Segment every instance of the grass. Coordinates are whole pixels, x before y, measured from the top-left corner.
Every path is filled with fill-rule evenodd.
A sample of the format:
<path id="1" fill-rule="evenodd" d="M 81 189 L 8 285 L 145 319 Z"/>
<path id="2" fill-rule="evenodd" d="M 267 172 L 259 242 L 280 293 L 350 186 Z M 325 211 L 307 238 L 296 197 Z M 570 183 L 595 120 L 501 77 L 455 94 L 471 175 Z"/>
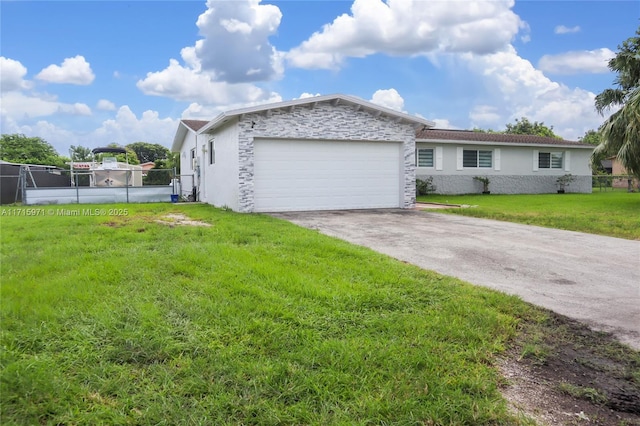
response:
<path id="1" fill-rule="evenodd" d="M 570 194 L 502 195 L 431 195 L 418 197 L 418 201 L 423 202 L 462 204 L 473 206 L 473 208 L 436 210 L 441 212 L 520 223 L 609 236 L 634 240 L 640 240 L 640 193 L 629 193 L 620 191 L 596 192 L 589 194 Z"/>
<path id="2" fill-rule="evenodd" d="M 573 397 L 588 400 L 594 403 L 602 404 L 606 402 L 607 400 L 606 396 L 601 393 L 596 389 L 590 387 L 586 387 L 576 386 L 569 383 L 564 382 L 558 385 L 558 390 L 563 393 L 567 394 Z"/>
<path id="3" fill-rule="evenodd" d="M 280 424 L 401 424 L 517 424 L 520 420 L 509 414 L 497 388 L 502 380 L 492 364 L 517 333 L 522 318 L 537 318 L 538 312 L 518 299 L 407 265 L 373 252 L 264 215 L 243 215 L 202 205 L 118 205 L 128 213 L 121 216 L 1 216 L 0 408 L 2 424 Z M 209 223 L 212 227 L 168 226 L 154 221 L 169 213 L 179 213 Z"/>

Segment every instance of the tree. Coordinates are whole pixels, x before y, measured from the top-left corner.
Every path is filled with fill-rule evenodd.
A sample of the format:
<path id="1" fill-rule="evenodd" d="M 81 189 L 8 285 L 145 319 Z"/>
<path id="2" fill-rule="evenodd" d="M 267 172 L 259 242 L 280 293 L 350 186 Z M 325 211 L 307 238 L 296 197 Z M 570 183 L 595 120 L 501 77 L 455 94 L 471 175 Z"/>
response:
<path id="1" fill-rule="evenodd" d="M 585 135 L 579 138 L 579 141 L 586 144 L 596 145 L 596 146 L 600 144 L 602 140 L 601 134 L 597 131 L 592 129 L 585 132 Z"/>
<path id="2" fill-rule="evenodd" d="M 139 160 L 136 153 L 128 147 L 124 147 L 127 152 L 126 156 L 123 154 L 116 154 L 115 156 L 118 162 L 123 162 L 123 163 L 128 161 L 129 164 L 136 165 L 140 164 Z M 114 154 L 106 153 L 100 153 L 95 156 L 96 161 L 101 161 L 105 157 L 114 157 Z M 111 143 L 106 146 L 108 147 L 115 148 L 124 148 L 116 143 Z"/>
<path id="3" fill-rule="evenodd" d="M 60 167 L 64 167 L 65 158 L 60 156 L 52 145 L 40 137 L 28 137 L 23 134 L 3 134 L 0 140 L 0 159 L 10 162 L 26 164 L 30 164 L 51 165 Z"/>
<path id="4" fill-rule="evenodd" d="M 543 122 L 532 122 L 524 116 L 520 119 L 516 119 L 514 123 L 510 123 L 506 124 L 506 130 L 502 133 L 511 134 L 532 135 L 546 137 L 561 138 L 553 132 L 553 126 L 549 127 L 545 126 Z"/>
<path id="5" fill-rule="evenodd" d="M 143 185 L 168 185 L 171 181 L 173 174 L 168 165 L 169 160 L 164 160 L 160 159 L 155 161 L 155 165 L 152 169 L 148 171 L 146 176 L 143 179 Z"/>
<path id="6" fill-rule="evenodd" d="M 71 153 L 71 161 L 82 162 L 90 161 L 93 159 L 93 155 L 91 149 L 86 147 L 81 146 L 77 146 L 71 145 L 70 149 Z"/>
<path id="7" fill-rule="evenodd" d="M 621 107 L 618 111 L 614 112 L 603 124 L 599 130 L 603 140 L 592 155 L 597 156 L 604 152 L 615 152 L 617 158 L 629 173 L 640 178 L 640 27 L 636 32 L 636 36 L 626 40 L 619 46 L 615 57 L 609 61 L 608 66 L 610 70 L 617 73 L 614 83 L 617 87 L 605 90 L 595 97 L 595 108 L 602 115 L 609 109 Z"/>
<path id="8" fill-rule="evenodd" d="M 133 150 L 137 154 L 137 158 L 143 163 L 150 162 L 154 162 L 157 160 L 164 160 L 169 158 L 171 153 L 167 148 L 159 144 L 154 144 L 143 142 L 137 142 L 126 145 L 126 148 Z"/>

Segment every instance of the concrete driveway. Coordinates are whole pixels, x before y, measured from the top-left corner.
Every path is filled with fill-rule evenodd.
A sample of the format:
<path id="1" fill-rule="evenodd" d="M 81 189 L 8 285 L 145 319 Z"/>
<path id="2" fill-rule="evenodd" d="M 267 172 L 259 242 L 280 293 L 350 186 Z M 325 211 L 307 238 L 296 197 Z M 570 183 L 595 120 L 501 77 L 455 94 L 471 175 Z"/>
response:
<path id="1" fill-rule="evenodd" d="M 337 211 L 278 213 L 274 216 L 377 251 L 424 268 L 507 293 L 517 295 L 526 301 L 581 321 L 595 329 L 613 332 L 622 341 L 640 350 L 640 242 L 567 231 L 489 220 L 411 210 L 363 210 L 359 211 Z"/>

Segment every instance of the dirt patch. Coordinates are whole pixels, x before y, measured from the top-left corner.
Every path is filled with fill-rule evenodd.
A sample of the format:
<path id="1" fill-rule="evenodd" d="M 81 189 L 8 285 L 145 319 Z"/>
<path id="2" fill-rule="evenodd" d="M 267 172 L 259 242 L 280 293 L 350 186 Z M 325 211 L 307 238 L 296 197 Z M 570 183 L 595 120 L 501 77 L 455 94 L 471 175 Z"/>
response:
<path id="1" fill-rule="evenodd" d="M 547 321 L 542 324 L 524 325 L 524 331 L 516 344 L 499 363 L 499 369 L 507 381 L 502 391 L 514 412 L 531 418 L 541 425 L 640 425 L 640 353 L 621 344 L 610 334 L 591 330 L 583 324 L 560 315 L 549 312 Z"/>
<path id="2" fill-rule="evenodd" d="M 171 227 L 178 226 L 192 226 L 207 227 L 211 227 L 211 224 L 205 222 L 193 220 L 183 214 L 176 213 L 172 213 L 164 216 L 160 219 L 154 221 Z"/>

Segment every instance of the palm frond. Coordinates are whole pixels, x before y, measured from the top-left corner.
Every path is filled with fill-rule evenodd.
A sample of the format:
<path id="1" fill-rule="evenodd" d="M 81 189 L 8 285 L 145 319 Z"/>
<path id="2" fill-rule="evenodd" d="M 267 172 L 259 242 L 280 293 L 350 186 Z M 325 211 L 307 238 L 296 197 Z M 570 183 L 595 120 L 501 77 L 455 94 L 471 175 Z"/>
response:
<path id="1" fill-rule="evenodd" d="M 594 155 L 606 151 L 613 152 L 617 152 L 617 158 L 629 173 L 634 175 L 640 178 L 640 87 L 632 91 L 625 105 L 618 111 L 610 116 L 600 129 L 602 136 L 602 143 L 594 150 Z"/>
<path id="2" fill-rule="evenodd" d="M 602 93 L 598 94 L 595 98 L 595 106 L 597 111 L 602 115 L 604 111 L 610 108 L 620 105 L 624 104 L 626 92 L 620 89 L 605 89 Z"/>

